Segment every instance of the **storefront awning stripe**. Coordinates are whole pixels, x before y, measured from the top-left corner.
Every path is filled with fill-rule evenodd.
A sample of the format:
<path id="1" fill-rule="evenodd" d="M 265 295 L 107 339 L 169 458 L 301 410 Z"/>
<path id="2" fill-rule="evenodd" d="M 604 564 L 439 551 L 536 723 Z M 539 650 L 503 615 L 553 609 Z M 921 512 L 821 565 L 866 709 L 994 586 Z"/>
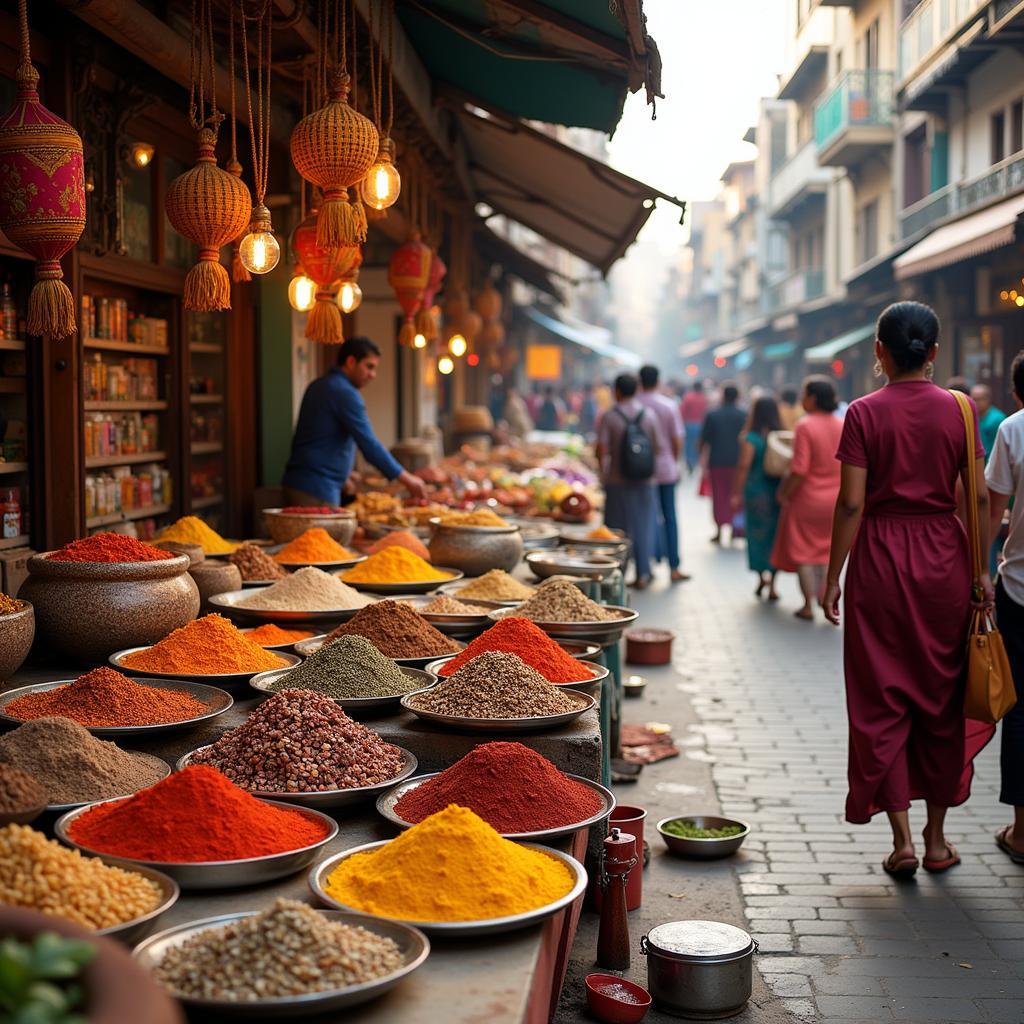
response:
<path id="1" fill-rule="evenodd" d="M 875 331 L 875 323 L 870 323 L 838 336 L 828 341 L 807 349 L 804 354 L 806 360 L 810 362 L 826 362 L 831 360 L 840 353 L 872 337 Z"/>
<path id="2" fill-rule="evenodd" d="M 574 320 L 570 322 L 546 314 L 534 308 L 526 308 L 524 312 L 528 319 L 556 336 L 590 350 L 596 354 L 613 360 L 627 367 L 638 368 L 643 362 L 638 355 L 615 344 L 612 340 L 612 332 L 606 328 Z"/>
<path id="3" fill-rule="evenodd" d="M 714 356 L 717 358 L 723 358 L 728 359 L 736 356 L 743 351 L 750 347 L 750 343 L 745 339 L 739 339 L 716 346 L 714 350 Z"/>
<path id="4" fill-rule="evenodd" d="M 773 343 L 765 346 L 761 352 L 762 357 L 768 360 L 779 360 L 787 358 L 795 352 L 797 348 L 797 343 L 794 339 L 781 342 Z"/>
<path id="5" fill-rule="evenodd" d="M 906 279 L 982 254 L 1012 243 L 1015 239 L 1017 219 L 1024 211 L 1024 196 L 1019 195 L 938 228 L 893 261 L 894 271 L 896 279 Z"/>
<path id="6" fill-rule="evenodd" d="M 711 339 L 702 339 L 684 344 L 680 347 L 679 352 L 680 357 L 685 359 L 694 357 L 708 350 L 712 343 Z"/>

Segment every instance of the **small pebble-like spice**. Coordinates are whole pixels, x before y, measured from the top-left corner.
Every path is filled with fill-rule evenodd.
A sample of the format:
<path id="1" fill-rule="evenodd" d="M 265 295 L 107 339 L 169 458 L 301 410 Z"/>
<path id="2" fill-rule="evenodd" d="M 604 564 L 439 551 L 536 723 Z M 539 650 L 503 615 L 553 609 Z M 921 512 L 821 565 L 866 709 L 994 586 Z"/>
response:
<path id="1" fill-rule="evenodd" d="M 244 543 L 238 549 L 228 556 L 228 560 L 238 568 L 244 581 L 269 581 L 283 579 L 288 575 L 287 571 L 270 556 L 258 545 L 251 543 Z"/>
<path id="2" fill-rule="evenodd" d="M 273 611 L 333 611 L 364 607 L 373 602 L 371 598 L 362 594 L 345 584 L 338 578 L 312 566 L 307 566 L 265 589 L 256 591 L 253 595 L 238 602 L 239 607 Z"/>
<path id="3" fill-rule="evenodd" d="M 269 647 L 292 644 L 311 637 L 315 635 L 312 631 L 300 629 L 284 629 L 272 623 L 268 623 L 244 632 L 248 639 L 264 647 Z"/>
<path id="4" fill-rule="evenodd" d="M 447 595 L 441 595 L 417 610 L 422 614 L 426 613 L 438 615 L 482 615 L 488 610 L 485 606 L 475 605 L 460 601 Z"/>
<path id="5" fill-rule="evenodd" d="M 25 607 L 24 602 L 4 594 L 0 593 L 0 616 L 12 614 L 21 610 Z"/>
<path id="6" fill-rule="evenodd" d="M 45 805 L 47 801 L 47 795 L 43 786 L 32 776 L 26 772 L 6 764 L 0 764 L 0 814 L 20 814 Z"/>
<path id="7" fill-rule="evenodd" d="M 265 911 L 222 926 L 207 929 L 168 949 L 155 969 L 156 978 L 176 996 L 241 1003 L 342 989 L 386 976 L 399 968 L 403 962 L 400 950 L 393 940 L 356 926 L 330 920 L 306 904 L 280 897 Z"/>
<path id="8" fill-rule="evenodd" d="M 493 569 L 455 591 L 460 600 L 476 599 L 494 601 L 503 601 L 526 600 L 535 593 L 535 588 L 517 580 L 504 570 Z"/>
<path id="9" fill-rule="evenodd" d="M 608 621 L 621 617 L 618 613 L 596 603 L 585 596 L 576 584 L 565 579 L 551 578 L 542 583 L 532 598 L 526 601 L 515 610 L 515 615 L 537 622 L 585 622 Z"/>
<path id="10" fill-rule="evenodd" d="M 352 634 L 328 642 L 293 670 L 279 676 L 269 687 L 276 692 L 295 689 L 305 689 L 336 699 L 396 696 L 422 687 L 422 683 L 405 674 L 394 661 L 386 657 L 366 638 Z"/>
<path id="11" fill-rule="evenodd" d="M 162 724 L 189 720 L 209 711 L 208 705 L 186 692 L 140 684 L 109 667 L 101 666 L 86 673 L 67 685 L 45 691 L 27 694 L 3 706 L 3 712 L 12 717 L 25 720 L 59 716 L 71 719 L 86 727 L 107 727 Z"/>
<path id="12" fill-rule="evenodd" d="M 306 690 L 286 690 L 261 703 L 244 724 L 224 734 L 212 746 L 193 755 L 193 764 L 210 764 L 238 786 L 251 792 L 315 792 L 369 786 L 388 781 L 400 772 L 405 762 L 400 750 L 349 717 L 331 698 Z"/>
<path id="13" fill-rule="evenodd" d="M 33 776 L 46 791 L 49 803 L 64 804 L 96 801 L 133 793 L 156 782 L 163 774 L 151 762 L 119 748 L 116 744 L 98 739 L 77 723 L 67 718 L 55 717 L 32 720 L 0 737 L 0 761 L 22 770 Z"/>
<path id="14" fill-rule="evenodd" d="M 86 928 L 101 929 L 112 927 L 149 913 L 161 903 L 162 891 L 155 882 L 134 872 L 106 864 L 98 858 L 83 856 L 27 826 L 8 825 L 0 829 L 0 903 L 37 911 L 49 915 L 68 919 Z"/>
<path id="15" fill-rule="evenodd" d="M 347 622 L 337 627 L 328 635 L 329 640 L 348 635 L 359 635 L 369 640 L 387 657 L 397 659 L 405 658 L 440 657 L 460 650 L 459 644 L 438 630 L 408 605 L 394 600 L 384 600 L 363 609 Z"/>
<path id="16" fill-rule="evenodd" d="M 579 708 L 578 701 L 555 686 L 513 654 L 490 652 L 479 656 L 432 688 L 409 698 L 410 703 L 423 710 L 454 716 L 478 718 L 528 718 L 566 713 Z"/>

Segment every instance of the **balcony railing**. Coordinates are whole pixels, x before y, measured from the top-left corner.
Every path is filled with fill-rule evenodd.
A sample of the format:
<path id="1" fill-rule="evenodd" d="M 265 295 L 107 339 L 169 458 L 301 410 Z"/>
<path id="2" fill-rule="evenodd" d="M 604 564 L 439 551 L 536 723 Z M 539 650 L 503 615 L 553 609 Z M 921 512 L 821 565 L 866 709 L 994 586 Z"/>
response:
<path id="1" fill-rule="evenodd" d="M 775 215 L 793 205 L 795 200 L 804 193 L 810 191 L 823 191 L 831 178 L 833 172 L 818 165 L 816 144 L 812 139 L 795 153 L 778 171 L 769 181 L 767 206 L 770 215 Z"/>
<path id="2" fill-rule="evenodd" d="M 1024 190 L 1024 153 L 1018 153 L 991 168 L 980 176 L 958 184 L 950 185 L 931 194 L 903 211 L 900 216 L 901 238 L 909 238 L 938 221 L 956 214 L 965 214 L 994 200 L 1009 196 Z"/>
<path id="3" fill-rule="evenodd" d="M 824 292 L 824 274 L 822 270 L 810 269 L 803 269 L 791 273 L 777 282 L 770 284 L 767 290 L 767 312 L 773 312 L 797 306 L 822 296 Z"/>
<path id="4" fill-rule="evenodd" d="M 814 115 L 815 142 L 819 153 L 842 132 L 856 126 L 892 125 L 893 116 L 894 72 L 871 69 L 852 69 L 843 73 L 822 101 L 817 104 Z"/>
<path id="5" fill-rule="evenodd" d="M 923 0 L 904 22 L 899 31 L 899 75 L 901 82 L 913 75 L 922 63 L 970 18 L 987 5 L 988 0 Z"/>

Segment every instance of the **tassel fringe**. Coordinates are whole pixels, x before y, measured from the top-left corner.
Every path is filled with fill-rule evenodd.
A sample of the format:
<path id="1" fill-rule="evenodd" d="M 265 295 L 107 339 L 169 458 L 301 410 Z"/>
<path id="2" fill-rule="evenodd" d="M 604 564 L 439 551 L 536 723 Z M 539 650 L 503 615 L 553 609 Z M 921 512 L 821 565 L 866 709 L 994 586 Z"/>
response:
<path id="1" fill-rule="evenodd" d="M 190 269 L 185 279 L 183 299 L 184 308 L 191 311 L 210 312 L 227 310 L 231 309 L 231 283 L 227 271 L 219 262 L 203 259 Z"/>
<path id="2" fill-rule="evenodd" d="M 417 329 L 413 320 L 407 318 L 404 322 L 400 330 L 399 337 L 399 343 L 404 346 L 412 348 L 414 339 L 417 333 Z"/>
<path id="3" fill-rule="evenodd" d="M 318 298 L 314 307 L 308 314 L 305 331 L 306 338 L 322 344 L 341 344 L 344 340 L 341 312 L 331 296 L 326 299 Z"/>
<path id="4" fill-rule="evenodd" d="M 415 325 L 416 331 L 422 334 L 429 340 L 433 340 L 436 334 L 434 318 L 429 309 L 422 309 L 417 312 L 415 319 Z"/>
<path id="5" fill-rule="evenodd" d="M 76 332 L 75 305 L 72 294 L 62 280 L 52 278 L 37 281 L 30 294 L 28 307 L 27 330 L 30 335 L 46 336 L 56 339 L 62 339 Z"/>
<path id="6" fill-rule="evenodd" d="M 361 204 L 355 206 L 346 199 L 333 198 L 324 200 L 317 219 L 317 245 L 326 249 L 333 249 L 343 245 L 352 245 L 365 241 L 367 234 L 367 223 L 365 211 Z"/>

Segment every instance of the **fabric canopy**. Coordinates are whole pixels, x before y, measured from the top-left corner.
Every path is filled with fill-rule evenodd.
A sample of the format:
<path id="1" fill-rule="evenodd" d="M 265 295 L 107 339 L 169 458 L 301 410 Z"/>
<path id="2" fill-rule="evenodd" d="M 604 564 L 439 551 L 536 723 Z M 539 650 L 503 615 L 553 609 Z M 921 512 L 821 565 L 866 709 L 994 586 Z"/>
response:
<path id="1" fill-rule="evenodd" d="M 869 323 L 806 350 L 804 354 L 806 360 L 812 362 L 829 362 L 840 353 L 872 337 L 875 331 L 875 323 Z"/>
<path id="2" fill-rule="evenodd" d="M 643 362 L 638 355 L 615 344 L 612 340 L 613 335 L 609 329 L 587 323 L 568 316 L 556 318 L 531 307 L 524 309 L 525 314 L 532 322 L 559 337 L 592 351 L 596 354 L 613 360 L 627 367 L 636 368 Z"/>
<path id="3" fill-rule="evenodd" d="M 717 358 L 732 358 L 738 355 L 745 350 L 750 347 L 750 343 L 745 339 L 739 339 L 716 346 L 714 350 L 714 356 Z"/>
<path id="4" fill-rule="evenodd" d="M 1012 243 L 1016 235 L 1017 218 L 1024 210 L 1024 196 L 1018 195 L 938 228 L 893 261 L 896 279 L 905 279 L 974 257 Z"/>
<path id="5" fill-rule="evenodd" d="M 500 264 L 504 269 L 524 282 L 550 295 L 560 303 L 566 301 L 563 292 L 552 279 L 553 271 L 516 247 L 511 243 L 498 235 L 485 224 L 479 223 L 476 227 L 476 235 L 479 252 L 485 260 Z"/>
<path id="6" fill-rule="evenodd" d="M 687 343 L 681 346 L 679 352 L 680 358 L 691 358 L 704 352 L 710 347 L 712 343 L 711 339 L 703 339 Z"/>
<path id="7" fill-rule="evenodd" d="M 459 104 L 456 111 L 466 144 L 470 178 L 479 201 L 606 272 L 631 244 L 651 214 L 656 199 L 665 199 L 684 209 L 684 203 L 634 179 L 516 119 Z"/>
<path id="8" fill-rule="evenodd" d="M 797 343 L 794 339 L 781 342 L 773 343 L 765 346 L 761 352 L 762 357 L 769 361 L 785 359 L 794 353 L 797 348 Z"/>

